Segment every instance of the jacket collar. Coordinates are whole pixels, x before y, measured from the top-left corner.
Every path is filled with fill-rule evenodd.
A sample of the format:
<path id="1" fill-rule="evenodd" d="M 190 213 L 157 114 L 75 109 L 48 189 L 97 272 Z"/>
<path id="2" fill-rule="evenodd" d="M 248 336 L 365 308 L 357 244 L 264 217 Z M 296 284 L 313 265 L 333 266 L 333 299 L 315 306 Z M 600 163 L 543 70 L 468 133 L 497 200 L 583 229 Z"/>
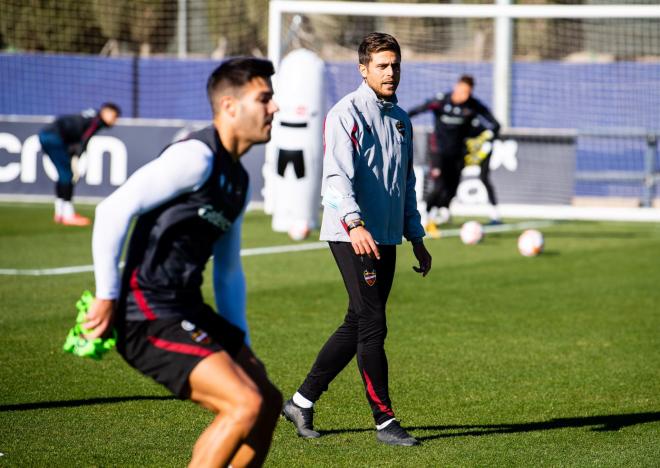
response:
<path id="1" fill-rule="evenodd" d="M 388 111 L 394 108 L 398 101 L 396 94 L 395 94 L 390 101 L 387 101 L 379 98 L 373 90 L 369 86 L 364 80 L 358 89 L 359 94 L 367 101 L 373 102 L 383 111 Z"/>

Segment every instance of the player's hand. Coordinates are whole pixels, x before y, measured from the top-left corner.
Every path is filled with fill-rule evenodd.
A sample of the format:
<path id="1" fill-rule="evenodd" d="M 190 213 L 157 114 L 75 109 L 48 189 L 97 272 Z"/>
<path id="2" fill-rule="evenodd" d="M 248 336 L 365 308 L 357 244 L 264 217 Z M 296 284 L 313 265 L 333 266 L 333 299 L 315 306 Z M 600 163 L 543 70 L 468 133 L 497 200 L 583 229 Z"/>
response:
<path id="1" fill-rule="evenodd" d="M 413 270 L 417 272 L 422 274 L 423 277 L 425 277 L 431 269 L 432 259 L 423 242 L 419 242 L 421 243 L 413 244 L 413 252 L 415 256 L 419 263 L 419 266 L 413 266 Z"/>
<path id="2" fill-rule="evenodd" d="M 82 324 L 83 328 L 90 331 L 83 336 L 88 339 L 93 339 L 104 336 L 105 334 L 110 332 L 115 308 L 116 304 L 116 300 L 103 299 L 95 298 L 86 315 L 86 322 Z"/>
<path id="3" fill-rule="evenodd" d="M 435 179 L 439 177 L 440 177 L 441 172 L 440 168 L 434 167 L 432 167 L 430 173 L 431 177 Z"/>
<path id="4" fill-rule="evenodd" d="M 370 233 L 362 226 L 349 230 L 349 235 L 354 251 L 356 255 L 367 255 L 373 258 L 380 260 L 380 254 L 377 246 Z"/>
<path id="5" fill-rule="evenodd" d="M 72 154 L 70 166 L 71 164 L 71 169 L 73 176 L 73 181 L 75 185 L 79 181 L 80 175 L 80 157 L 77 155 L 73 155 Z"/>

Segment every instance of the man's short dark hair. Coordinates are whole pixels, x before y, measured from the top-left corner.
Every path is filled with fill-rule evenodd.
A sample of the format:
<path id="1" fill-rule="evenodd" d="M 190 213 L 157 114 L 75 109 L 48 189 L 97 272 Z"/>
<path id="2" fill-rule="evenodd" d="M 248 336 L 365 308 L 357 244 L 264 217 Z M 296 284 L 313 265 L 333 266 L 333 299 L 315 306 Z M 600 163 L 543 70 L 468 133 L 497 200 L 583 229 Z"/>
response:
<path id="1" fill-rule="evenodd" d="M 384 51 L 393 51 L 400 59 L 401 55 L 400 46 L 395 38 L 389 34 L 377 32 L 373 32 L 364 37 L 358 49 L 359 61 L 360 64 L 367 66 L 371 60 L 372 54 Z"/>
<path id="2" fill-rule="evenodd" d="M 464 83 L 473 88 L 475 83 L 473 76 L 465 74 L 461 75 L 458 81 L 460 83 Z"/>
<path id="3" fill-rule="evenodd" d="M 109 109 L 113 111 L 117 114 L 118 117 L 121 116 L 121 108 L 116 104 L 112 102 L 103 102 L 105 103 L 101 104 L 100 109 Z"/>
<path id="4" fill-rule="evenodd" d="M 215 113 L 214 104 L 214 97 L 220 92 L 224 92 L 231 88 L 237 89 L 242 87 L 248 83 L 253 79 L 259 77 L 266 79 L 270 78 L 274 73 L 274 67 L 271 61 L 253 57 L 237 57 L 225 61 L 212 72 L 207 82 L 207 95 L 212 108 Z"/>

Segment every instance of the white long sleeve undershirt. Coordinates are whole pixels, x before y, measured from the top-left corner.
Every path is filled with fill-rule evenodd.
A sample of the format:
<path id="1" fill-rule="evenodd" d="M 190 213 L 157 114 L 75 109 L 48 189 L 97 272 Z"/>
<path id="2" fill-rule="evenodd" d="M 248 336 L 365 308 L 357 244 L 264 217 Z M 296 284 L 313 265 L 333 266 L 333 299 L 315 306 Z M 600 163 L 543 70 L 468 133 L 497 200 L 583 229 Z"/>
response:
<path id="1" fill-rule="evenodd" d="M 96 298 L 115 299 L 119 296 L 120 280 L 119 262 L 125 240 L 132 218 L 148 211 L 182 194 L 199 189 L 210 176 L 213 166 L 213 153 L 207 145 L 197 140 L 188 140 L 174 144 L 165 150 L 162 155 L 139 169 L 120 187 L 97 206 L 93 233 L 92 248 L 96 286 Z M 219 239 L 214 246 L 214 290 L 218 312 L 230 322 L 248 332 L 245 314 L 245 280 L 240 259 L 240 236 L 242 220 L 242 214 L 233 224 L 230 230 Z"/>

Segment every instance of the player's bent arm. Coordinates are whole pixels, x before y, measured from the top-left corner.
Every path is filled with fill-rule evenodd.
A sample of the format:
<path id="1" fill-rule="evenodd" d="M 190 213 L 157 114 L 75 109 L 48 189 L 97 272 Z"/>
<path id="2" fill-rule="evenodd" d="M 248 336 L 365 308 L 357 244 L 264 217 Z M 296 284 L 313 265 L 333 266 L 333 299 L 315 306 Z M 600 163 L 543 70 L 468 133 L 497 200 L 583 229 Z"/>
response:
<path id="1" fill-rule="evenodd" d="M 189 140 L 172 145 L 158 158 L 145 165 L 133 174 L 125 183 L 97 206 L 93 231 L 92 248 L 96 286 L 96 297 L 102 299 L 115 299 L 119 296 L 120 274 L 118 265 L 126 235 L 133 217 L 150 210 L 184 193 L 196 190 L 209 178 L 212 169 L 213 157 L 211 149 L 198 140 Z"/>
<path id="2" fill-rule="evenodd" d="M 324 175 L 323 205 L 336 211 L 339 218 L 345 222 L 349 222 L 360 218 L 360 210 L 356 200 L 353 184 L 355 173 L 354 165 L 357 148 L 356 123 L 350 115 L 340 115 L 336 113 L 331 113 L 326 117 L 325 134 Z"/>
<path id="3" fill-rule="evenodd" d="M 213 282 L 216 307 L 219 315 L 245 332 L 245 343 L 250 346 L 249 331 L 246 314 L 246 283 L 240 256 L 240 240 L 243 215 L 240 215 L 232 225 L 229 231 L 222 236 L 214 245 Z"/>
<path id="4" fill-rule="evenodd" d="M 435 100 L 431 99 L 419 105 L 408 110 L 407 113 L 409 117 L 413 117 L 421 113 L 422 113 L 433 110 L 434 108 L 434 104 Z"/>
<path id="5" fill-rule="evenodd" d="M 475 99 L 475 102 L 477 109 L 478 114 L 491 125 L 491 129 L 497 138 L 500 129 L 500 125 L 496 118 L 492 114 L 490 110 L 479 100 Z"/>

